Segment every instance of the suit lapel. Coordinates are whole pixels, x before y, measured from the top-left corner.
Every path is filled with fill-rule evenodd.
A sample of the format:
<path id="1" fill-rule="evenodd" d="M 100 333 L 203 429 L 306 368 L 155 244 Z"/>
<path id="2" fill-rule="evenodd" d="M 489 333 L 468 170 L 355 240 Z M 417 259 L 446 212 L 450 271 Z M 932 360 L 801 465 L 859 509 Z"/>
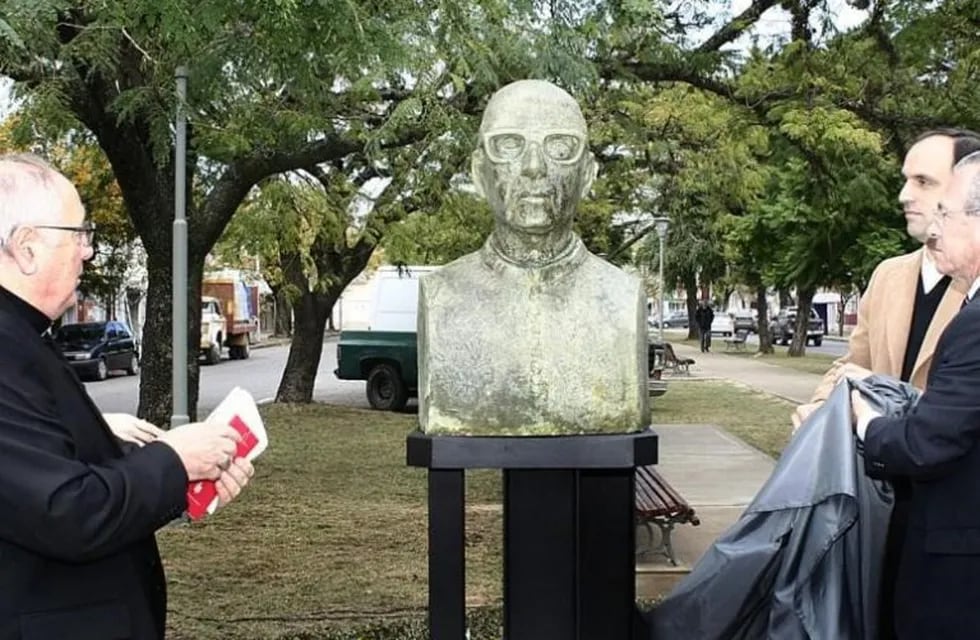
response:
<path id="1" fill-rule="evenodd" d="M 927 367 L 935 351 L 939 338 L 952 318 L 960 310 L 968 288 L 967 284 L 959 281 L 952 281 L 942 299 L 928 327 L 918 354 L 911 378 L 915 379 L 917 374 L 923 367 Z"/>
<path id="2" fill-rule="evenodd" d="M 914 253 L 912 259 L 902 261 L 896 268 L 895 279 L 891 281 L 896 285 L 886 292 L 885 307 L 881 310 L 884 320 L 889 362 L 889 371 L 896 377 L 900 375 L 912 320 L 912 315 L 921 269 L 922 249 Z"/>

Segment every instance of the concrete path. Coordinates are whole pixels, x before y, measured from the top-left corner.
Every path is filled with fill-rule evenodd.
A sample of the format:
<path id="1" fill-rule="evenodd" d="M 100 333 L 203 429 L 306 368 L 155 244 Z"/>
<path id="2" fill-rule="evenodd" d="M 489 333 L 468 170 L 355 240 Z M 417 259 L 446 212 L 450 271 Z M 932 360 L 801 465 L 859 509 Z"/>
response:
<path id="1" fill-rule="evenodd" d="M 656 409 L 653 411 L 654 428 L 660 436 L 660 461 L 658 467 L 662 474 L 695 509 L 702 523 L 698 526 L 679 525 L 674 529 L 673 542 L 680 566 L 673 567 L 663 557 L 645 553 L 637 557 L 637 596 L 643 598 L 654 598 L 664 595 L 685 575 L 717 537 L 734 523 L 772 472 L 776 461 L 716 426 L 708 425 L 656 425 Z M 741 383 L 796 403 L 807 402 L 822 376 L 766 363 L 750 358 L 727 356 L 723 353 L 702 353 L 696 348 L 675 342 L 674 347 L 678 356 L 694 358 L 697 363 L 690 368 L 690 378 L 726 379 Z M 645 530 L 637 529 L 638 541 L 645 541 Z"/>

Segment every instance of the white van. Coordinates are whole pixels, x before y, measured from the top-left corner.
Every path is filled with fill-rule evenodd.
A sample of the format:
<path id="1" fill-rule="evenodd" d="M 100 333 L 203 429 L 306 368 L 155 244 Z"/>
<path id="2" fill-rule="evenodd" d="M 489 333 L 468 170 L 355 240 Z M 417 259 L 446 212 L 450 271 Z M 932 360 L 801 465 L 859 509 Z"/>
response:
<path id="1" fill-rule="evenodd" d="M 334 326 L 342 330 L 415 331 L 418 300 L 418 277 L 435 270 L 438 266 L 382 266 L 368 277 L 360 277 L 349 285 L 335 306 Z"/>
<path id="2" fill-rule="evenodd" d="M 375 275 L 375 290 L 368 329 L 379 331 L 392 331 L 415 332 L 417 328 L 417 314 L 419 290 L 419 276 L 437 270 L 436 266 L 408 266 L 396 267 L 387 266 L 379 268 Z"/>

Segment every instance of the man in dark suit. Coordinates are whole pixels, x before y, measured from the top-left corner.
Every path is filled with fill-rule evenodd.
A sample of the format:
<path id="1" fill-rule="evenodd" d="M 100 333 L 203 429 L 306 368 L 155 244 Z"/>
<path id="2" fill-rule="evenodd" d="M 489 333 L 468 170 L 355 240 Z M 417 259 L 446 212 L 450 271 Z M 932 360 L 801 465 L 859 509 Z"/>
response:
<path id="1" fill-rule="evenodd" d="M 71 368 L 48 343 L 50 324 L 72 305 L 84 261 L 92 257 L 92 227 L 85 222 L 85 210 L 71 182 L 32 156 L 0 156 L 0 368 L 0 580 L 0 640 L 55 640 L 155 639 L 164 637 L 166 604 L 165 581 L 153 533 L 185 511 L 187 483 L 197 479 L 216 479 L 222 502 L 233 500 L 251 476 L 253 467 L 244 460 L 233 460 L 237 435 L 229 426 L 199 423 L 172 429 L 144 446 L 122 449 Z"/>
<path id="2" fill-rule="evenodd" d="M 928 377 L 926 390 L 910 414 L 900 418 L 879 417 L 857 393 L 852 396 L 857 436 L 864 441 L 865 466 L 875 475 L 907 477 L 912 485 L 909 521 L 900 559 L 895 594 L 895 628 L 899 639 L 977 639 L 980 628 L 980 431 L 980 301 L 976 300 L 980 282 L 980 151 L 960 160 L 929 230 L 935 239 L 936 264 L 940 271 L 969 285 L 965 304 L 940 337 Z"/>

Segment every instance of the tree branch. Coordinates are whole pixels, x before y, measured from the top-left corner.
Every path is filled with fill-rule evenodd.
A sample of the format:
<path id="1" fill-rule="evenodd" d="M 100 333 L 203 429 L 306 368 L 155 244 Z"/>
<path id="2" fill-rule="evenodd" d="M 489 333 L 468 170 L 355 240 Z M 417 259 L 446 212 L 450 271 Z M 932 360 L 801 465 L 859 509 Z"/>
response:
<path id="1" fill-rule="evenodd" d="M 770 8 L 778 4 L 780 0 L 754 0 L 752 4 L 740 14 L 723 26 L 696 49 L 697 53 L 706 53 L 718 51 L 722 46 L 735 40 L 745 32 L 759 20 L 762 14 Z"/>
<path id="2" fill-rule="evenodd" d="M 681 82 L 729 99 L 734 99 L 735 93 L 734 86 L 730 83 L 712 78 L 685 62 L 670 62 L 652 63 L 635 60 L 627 60 L 616 63 L 603 65 L 602 73 L 605 78 L 623 77 L 625 72 L 644 82 Z"/>
<path id="3" fill-rule="evenodd" d="M 276 174 L 304 168 L 342 158 L 351 154 L 365 151 L 366 142 L 332 134 L 320 140 L 290 151 L 276 151 L 265 154 L 258 154 L 232 162 L 217 180 L 205 201 L 200 213 L 203 222 L 200 228 L 202 235 L 201 241 L 210 246 L 220 237 L 221 232 L 251 188 L 264 178 Z M 407 146 L 425 138 L 425 130 L 415 129 L 404 132 L 397 138 L 381 144 L 381 148 L 393 148 Z"/>

